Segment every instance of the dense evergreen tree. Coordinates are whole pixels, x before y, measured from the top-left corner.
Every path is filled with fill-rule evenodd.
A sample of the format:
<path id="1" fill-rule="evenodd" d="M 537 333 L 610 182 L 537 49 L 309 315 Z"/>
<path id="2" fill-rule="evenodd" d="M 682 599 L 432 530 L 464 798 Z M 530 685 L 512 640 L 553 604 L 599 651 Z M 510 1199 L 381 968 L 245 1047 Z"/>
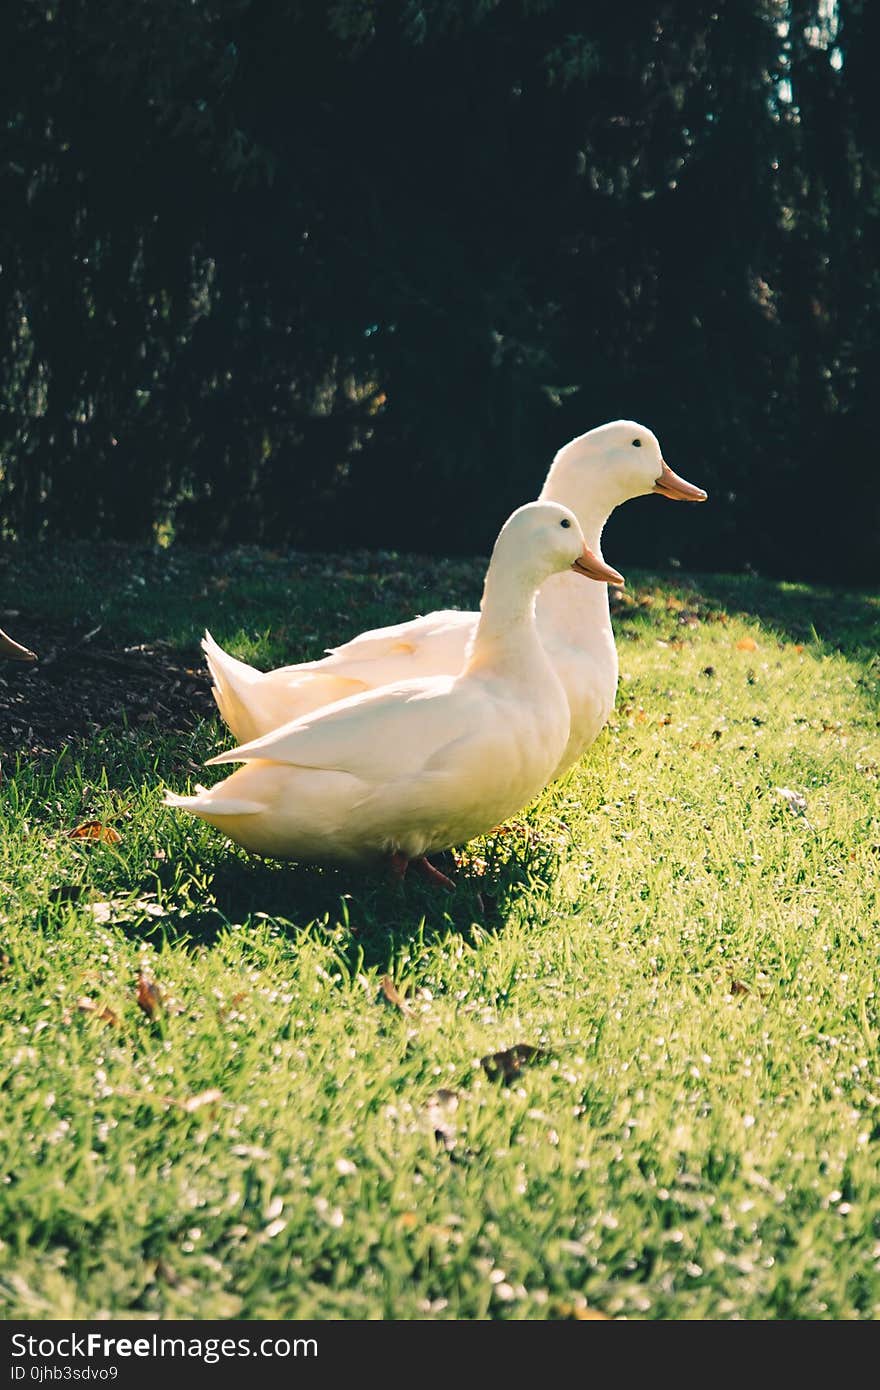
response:
<path id="1" fill-rule="evenodd" d="M 450 550 L 485 548 L 508 509 L 536 491 L 553 450 L 574 433 L 625 414 L 656 429 L 674 467 L 711 488 L 713 505 L 697 512 L 639 504 L 613 523 L 616 556 L 803 575 L 875 580 L 879 510 L 870 404 L 878 367 L 878 153 L 872 84 L 880 11 L 865 0 L 626 0 L 594 7 L 571 0 L 197 0 L 153 0 L 123 8 L 66 0 L 17 0 L 8 13 L 0 76 L 7 106 L 2 147 L 0 505 L 14 532 L 148 537 L 169 520 L 180 537 L 326 543 L 327 532 L 355 543 Z"/>

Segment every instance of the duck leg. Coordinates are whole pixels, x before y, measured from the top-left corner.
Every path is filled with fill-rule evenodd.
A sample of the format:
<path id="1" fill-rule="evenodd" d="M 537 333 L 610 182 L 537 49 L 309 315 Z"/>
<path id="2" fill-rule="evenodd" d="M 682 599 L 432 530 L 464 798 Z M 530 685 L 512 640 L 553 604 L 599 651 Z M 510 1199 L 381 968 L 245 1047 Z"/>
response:
<path id="1" fill-rule="evenodd" d="M 424 855 L 412 860 L 412 867 L 423 876 L 430 883 L 447 891 L 455 891 L 455 882 L 428 861 Z"/>
<path id="2" fill-rule="evenodd" d="M 392 881 L 396 883 L 402 883 L 410 866 L 435 887 L 440 887 L 447 891 L 453 891 L 456 883 L 430 863 L 424 855 L 410 860 L 403 851 L 398 850 L 390 856 L 389 865 Z"/>

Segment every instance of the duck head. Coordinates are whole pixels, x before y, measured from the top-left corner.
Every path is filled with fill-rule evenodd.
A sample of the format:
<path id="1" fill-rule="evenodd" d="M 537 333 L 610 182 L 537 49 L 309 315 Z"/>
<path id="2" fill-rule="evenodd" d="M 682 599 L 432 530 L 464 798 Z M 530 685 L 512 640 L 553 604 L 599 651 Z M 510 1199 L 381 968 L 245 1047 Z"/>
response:
<path id="1" fill-rule="evenodd" d="M 624 578 L 587 545 L 577 516 L 566 506 L 554 502 L 536 501 L 519 508 L 510 516 L 500 532 L 493 551 L 492 568 L 516 572 L 523 584 L 531 589 L 536 589 L 552 574 L 570 569 L 587 578 L 615 585 L 623 585 Z"/>
<path id="2" fill-rule="evenodd" d="M 598 427 L 570 441 L 556 455 L 541 495 L 571 507 L 584 525 L 606 518 L 615 507 L 632 498 L 655 492 L 672 500 L 705 501 L 708 493 L 676 475 L 664 460 L 658 440 L 651 430 L 633 421 L 619 420 Z"/>

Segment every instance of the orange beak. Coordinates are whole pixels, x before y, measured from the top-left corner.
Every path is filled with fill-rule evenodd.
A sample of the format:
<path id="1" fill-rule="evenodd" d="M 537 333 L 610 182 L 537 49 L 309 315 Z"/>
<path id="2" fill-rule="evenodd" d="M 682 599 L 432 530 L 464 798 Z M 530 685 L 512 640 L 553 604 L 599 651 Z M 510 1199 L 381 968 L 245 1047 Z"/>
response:
<path id="1" fill-rule="evenodd" d="M 666 463 L 662 460 L 662 471 L 654 486 L 653 491 L 673 500 L 700 502 L 708 500 L 706 491 L 691 484 L 672 471 Z"/>
<path id="2" fill-rule="evenodd" d="M 623 576 L 613 568 L 607 565 L 588 548 L 585 544 L 581 555 L 570 568 L 576 573 L 594 580 L 620 586 L 626 584 Z"/>

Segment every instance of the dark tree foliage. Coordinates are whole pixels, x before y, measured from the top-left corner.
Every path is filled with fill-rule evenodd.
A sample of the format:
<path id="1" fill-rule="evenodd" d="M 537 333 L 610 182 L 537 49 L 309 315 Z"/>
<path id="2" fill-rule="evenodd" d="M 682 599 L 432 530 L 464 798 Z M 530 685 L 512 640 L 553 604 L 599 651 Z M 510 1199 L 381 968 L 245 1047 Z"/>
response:
<path id="1" fill-rule="evenodd" d="M 586 5 L 579 0 L 149 0 L 127 7 L 63 0 L 15 0 L 4 26 L 0 81 L 6 104 L 2 150 L 0 508 L 10 533 L 148 538 L 159 532 L 194 541 L 286 541 L 332 549 L 349 543 L 451 551 L 485 549 L 509 509 L 536 493 L 552 453 L 573 434 L 622 415 L 656 430 L 672 467 L 711 489 L 712 505 L 698 510 L 639 502 L 614 522 L 615 557 L 863 581 L 877 579 L 878 459 L 870 406 L 880 367 L 877 319 L 880 192 L 873 64 L 880 45 L 880 7 L 865 0 L 704 0 Z"/>

